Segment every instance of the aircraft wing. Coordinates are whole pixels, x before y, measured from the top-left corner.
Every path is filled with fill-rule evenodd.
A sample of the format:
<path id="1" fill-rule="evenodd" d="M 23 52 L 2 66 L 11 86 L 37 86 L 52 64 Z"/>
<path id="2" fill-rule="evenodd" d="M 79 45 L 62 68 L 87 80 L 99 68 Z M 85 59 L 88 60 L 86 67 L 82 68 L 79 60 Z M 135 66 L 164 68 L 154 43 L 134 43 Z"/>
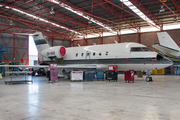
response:
<path id="1" fill-rule="evenodd" d="M 58 65 L 57 67 L 59 68 L 66 69 L 97 69 L 97 66 L 95 65 L 61 65 L 63 66 Z"/>
<path id="2" fill-rule="evenodd" d="M 26 68 L 24 67 L 28 68 L 27 67 L 40 68 L 48 68 L 50 66 L 46 65 L 0 65 L 0 67 L 19 67 Z"/>
<path id="3" fill-rule="evenodd" d="M 167 47 L 159 44 L 154 44 L 156 45 L 152 45 L 152 47 L 162 52 L 163 53 L 170 53 L 179 52 L 179 50 Z"/>
<path id="4" fill-rule="evenodd" d="M 95 65 L 59 65 L 56 67 L 60 68 L 65 69 L 97 69 L 97 66 Z M 19 67 L 26 68 L 24 67 L 28 68 L 26 67 L 40 68 L 47 68 L 50 66 L 48 65 L 0 65 L 0 67 Z"/>

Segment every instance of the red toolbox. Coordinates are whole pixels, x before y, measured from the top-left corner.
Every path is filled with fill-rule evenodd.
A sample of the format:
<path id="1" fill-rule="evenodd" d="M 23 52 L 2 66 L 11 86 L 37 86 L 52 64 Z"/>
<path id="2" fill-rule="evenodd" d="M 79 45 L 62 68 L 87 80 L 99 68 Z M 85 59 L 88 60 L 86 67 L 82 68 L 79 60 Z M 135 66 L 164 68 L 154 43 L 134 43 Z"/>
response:
<path id="1" fill-rule="evenodd" d="M 124 76 L 124 77 L 125 82 L 129 82 L 127 83 L 132 82 L 134 83 L 134 70 L 128 70 L 130 71 L 125 71 Z"/>

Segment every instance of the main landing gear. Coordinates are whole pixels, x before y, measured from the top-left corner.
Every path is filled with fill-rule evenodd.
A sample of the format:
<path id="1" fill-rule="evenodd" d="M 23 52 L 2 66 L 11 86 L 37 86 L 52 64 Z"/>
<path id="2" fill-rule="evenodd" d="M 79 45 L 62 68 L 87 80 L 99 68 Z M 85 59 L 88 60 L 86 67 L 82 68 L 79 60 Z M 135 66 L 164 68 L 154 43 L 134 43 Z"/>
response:
<path id="1" fill-rule="evenodd" d="M 146 81 L 148 82 L 152 82 L 153 81 L 151 76 L 151 72 L 152 71 L 148 70 L 147 73 Z"/>

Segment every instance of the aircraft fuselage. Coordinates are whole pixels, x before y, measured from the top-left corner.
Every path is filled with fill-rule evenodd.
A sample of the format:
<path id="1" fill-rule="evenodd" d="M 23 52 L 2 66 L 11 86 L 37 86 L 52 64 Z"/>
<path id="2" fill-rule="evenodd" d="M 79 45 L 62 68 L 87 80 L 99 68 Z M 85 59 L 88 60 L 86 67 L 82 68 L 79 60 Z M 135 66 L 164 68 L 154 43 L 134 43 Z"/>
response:
<path id="1" fill-rule="evenodd" d="M 77 70 L 79 65 L 80 66 L 96 66 L 96 69 L 92 69 L 95 70 L 108 70 L 108 66 L 111 65 L 118 65 L 118 70 L 127 70 L 131 69 L 136 70 L 151 70 L 163 68 L 172 65 L 172 61 L 168 60 L 169 59 L 164 58 L 160 60 L 156 60 L 157 53 L 151 50 L 150 50 L 145 46 L 141 44 L 135 43 L 117 43 L 119 44 L 114 44 L 94 45 L 90 46 L 74 47 L 66 48 L 66 53 L 63 59 L 63 62 L 59 65 L 70 66 L 77 66 Z M 56 46 L 56 48 L 50 48 L 52 53 L 57 53 L 58 50 L 59 52 L 59 47 Z M 44 57 L 48 58 L 47 53 L 42 51 L 43 54 L 40 54 Z M 45 51 L 49 52 L 50 51 L 46 49 Z"/>

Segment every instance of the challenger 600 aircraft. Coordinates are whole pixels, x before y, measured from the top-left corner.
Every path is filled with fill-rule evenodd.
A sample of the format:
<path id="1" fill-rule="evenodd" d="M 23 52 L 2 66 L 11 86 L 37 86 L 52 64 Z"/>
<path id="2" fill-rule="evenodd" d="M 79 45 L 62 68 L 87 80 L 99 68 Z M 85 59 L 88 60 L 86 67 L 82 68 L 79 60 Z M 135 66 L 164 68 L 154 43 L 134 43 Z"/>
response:
<path id="1" fill-rule="evenodd" d="M 110 44 L 96 45 L 77 47 L 72 47 L 66 48 L 62 46 L 57 46 L 51 47 L 41 32 L 36 32 L 38 33 L 33 34 L 35 44 L 36 44 L 38 51 L 39 56 L 39 60 L 43 63 L 51 63 L 58 62 L 58 68 L 68 69 L 83 70 L 93 70 L 97 71 L 101 70 L 104 71 L 108 70 L 108 66 L 111 65 L 116 65 L 118 66 L 118 70 L 127 70 L 146 71 L 150 72 L 150 70 L 158 69 L 163 68 L 169 66 L 173 64 L 169 59 L 164 58 L 160 56 L 155 52 L 143 45 L 142 44 L 129 42 L 130 43 L 122 43 Z M 16 65 L 15 67 L 39 67 L 39 66 Z M 145 79 L 153 79 L 151 78 L 148 73 L 148 77 Z M 12 65 L 6 65 L 6 67 L 12 67 Z M 49 67 L 44 65 L 43 65 L 41 67 Z"/>
<path id="2" fill-rule="evenodd" d="M 173 61 L 174 65 L 180 65 L 180 49 L 179 47 L 169 35 L 167 32 L 159 32 L 161 33 L 157 33 L 158 39 L 159 40 L 159 44 L 152 45 L 152 47 L 153 47 L 158 50 L 162 52 L 162 54 L 161 52 L 162 56 L 164 56 Z"/>

